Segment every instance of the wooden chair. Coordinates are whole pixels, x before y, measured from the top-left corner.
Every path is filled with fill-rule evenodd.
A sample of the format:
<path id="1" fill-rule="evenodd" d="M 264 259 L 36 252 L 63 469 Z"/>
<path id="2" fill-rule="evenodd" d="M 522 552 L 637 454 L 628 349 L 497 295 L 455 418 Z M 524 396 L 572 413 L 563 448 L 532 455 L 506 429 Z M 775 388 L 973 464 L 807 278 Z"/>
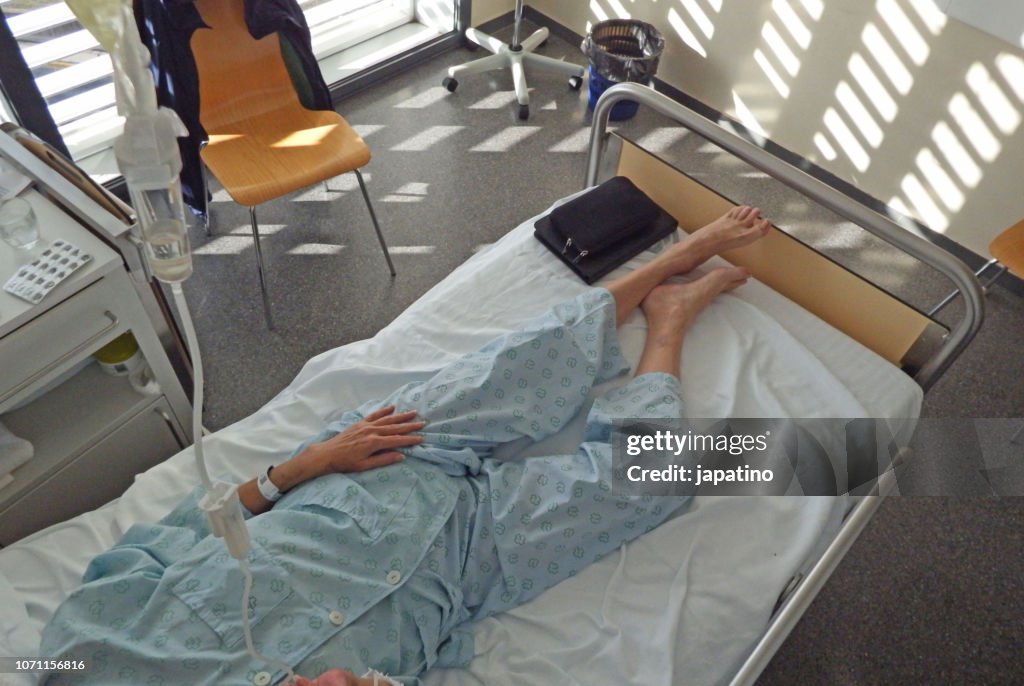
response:
<path id="1" fill-rule="evenodd" d="M 346 172 L 354 171 L 392 276 L 396 273 L 359 169 L 372 159 L 368 146 L 337 112 L 306 109 L 300 102 L 284 62 L 277 33 L 258 40 L 250 35 L 243 16 L 243 0 L 196 0 L 195 5 L 207 27 L 194 31 L 190 45 L 198 72 L 201 123 L 209 137 L 200 154 L 205 165 L 236 203 L 249 207 L 263 302 L 268 327 L 273 329 L 255 206 Z"/>
<path id="2" fill-rule="evenodd" d="M 1024 279 L 1024 220 L 1021 220 L 997 236 L 990 245 L 990 252 L 994 259 L 1014 275 Z"/>

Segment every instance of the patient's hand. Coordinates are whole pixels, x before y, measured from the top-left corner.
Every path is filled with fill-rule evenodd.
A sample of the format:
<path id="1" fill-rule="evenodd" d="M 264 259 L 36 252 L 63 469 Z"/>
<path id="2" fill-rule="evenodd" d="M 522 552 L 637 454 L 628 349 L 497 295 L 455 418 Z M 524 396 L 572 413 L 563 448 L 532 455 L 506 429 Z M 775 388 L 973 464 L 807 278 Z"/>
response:
<path id="1" fill-rule="evenodd" d="M 412 434 L 425 426 L 425 422 L 416 420 L 416 412 L 395 413 L 394 406 L 388 406 L 372 413 L 326 441 L 309 445 L 301 453 L 273 468 L 269 475 L 270 480 L 283 493 L 306 481 L 331 473 L 360 472 L 393 464 L 402 460 L 404 456 L 396 449 L 416 445 L 424 441 L 422 436 Z M 239 487 L 238 494 L 243 505 L 251 512 L 258 515 L 271 509 L 272 505 L 260 495 L 254 478 Z"/>
<path id="2" fill-rule="evenodd" d="M 309 478 L 337 472 L 343 473 L 364 471 L 392 464 L 404 458 L 396 449 L 416 445 L 423 441 L 423 437 L 412 433 L 423 428 L 426 422 L 416 420 L 416 412 L 395 413 L 393 405 L 376 411 L 328 440 L 309 446 L 294 459 L 304 463 L 307 472 L 312 474 Z"/>

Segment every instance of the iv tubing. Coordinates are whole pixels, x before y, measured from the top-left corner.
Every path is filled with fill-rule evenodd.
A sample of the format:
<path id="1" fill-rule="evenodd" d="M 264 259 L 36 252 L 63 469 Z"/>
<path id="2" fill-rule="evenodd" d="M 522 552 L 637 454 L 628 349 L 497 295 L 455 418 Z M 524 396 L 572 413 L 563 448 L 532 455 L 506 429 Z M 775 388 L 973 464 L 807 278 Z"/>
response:
<path id="1" fill-rule="evenodd" d="M 194 377 L 193 382 L 193 403 L 192 428 L 196 466 L 205 491 L 210 492 L 213 486 L 206 467 L 203 451 L 202 409 L 203 405 L 203 372 L 199 347 L 197 337 L 184 294 L 180 283 L 176 282 L 171 284 L 172 291 L 185 333 L 188 349 L 191 356 Z"/>
<path id="2" fill-rule="evenodd" d="M 171 283 L 171 288 L 182 323 L 189 351 L 191 355 L 194 375 L 193 414 L 192 418 L 195 458 L 198 471 L 206 492 L 210 492 L 212 485 L 205 463 L 202 445 L 204 430 L 201 423 L 203 399 L 203 373 L 197 337 L 184 294 L 180 282 Z M 284 683 L 291 683 L 297 677 L 289 665 L 263 656 L 256 650 L 253 642 L 248 609 L 253 585 L 252 573 L 245 558 L 241 557 L 237 560 L 245 578 L 245 582 L 241 605 L 241 616 L 246 646 L 248 651 L 253 658 L 288 674 L 288 680 Z"/>
<path id="3" fill-rule="evenodd" d="M 128 148 L 127 153 L 144 153 L 117 157 L 133 196 L 148 204 L 152 199 L 148 192 L 159 188 L 152 185 L 156 174 L 159 183 L 169 183 L 180 171 L 180 159 L 172 136 L 185 135 L 180 121 L 160 111 L 148 66 L 151 57 L 140 39 L 130 5 L 126 0 L 70 0 L 69 5 L 81 22 L 99 41 L 112 58 L 118 112 L 127 118 L 126 132 L 118 142 L 129 140 L 130 125 L 136 116 L 140 126 L 134 129 L 136 138 L 143 137 L 140 145 Z M 251 632 L 249 611 L 253 582 L 252 574 L 245 557 L 249 545 L 248 532 L 240 515 L 236 490 L 221 491 L 222 498 L 228 499 L 227 509 L 234 509 L 225 517 L 225 503 L 217 504 L 218 509 L 205 512 L 213 529 L 216 521 L 224 531 L 216 534 L 224 538 L 229 551 L 237 560 L 245 578 L 241 607 L 243 629 L 247 650 L 256 659 L 288 674 L 288 684 L 297 677 L 288 665 L 262 656 L 256 651 Z M 191 272 L 190 268 L 172 279 L 153 273 L 157 278 L 170 284 L 191 356 L 194 382 L 192 428 L 195 463 L 204 490 L 209 498 L 215 491 L 204 460 L 202 414 L 204 387 L 203 370 L 198 340 L 181 284 Z M 166 207 L 136 206 L 143 228 L 148 228 L 147 220 L 177 214 L 179 222 L 185 220 L 176 209 L 180 204 L 180 188 L 172 182 L 167 189 L 178 202 Z M 162 159 L 146 159 L 153 145 L 161 142 L 168 144 L 162 149 L 157 145 Z M 170 143 L 157 135 L 166 136 L 170 132 Z M 160 175 L 171 170 L 170 179 Z M 130 169 L 126 169 L 124 160 L 128 160 Z"/>
<path id="4" fill-rule="evenodd" d="M 289 678 L 283 683 L 289 684 L 296 680 L 296 676 L 290 666 L 282 662 L 261 655 L 255 648 L 252 637 L 249 613 L 249 605 L 253 583 L 253 577 L 247 562 L 244 558 L 238 560 L 240 566 L 245 578 L 244 591 L 243 590 L 241 609 L 244 638 L 248 652 L 256 659 L 287 673 Z"/>

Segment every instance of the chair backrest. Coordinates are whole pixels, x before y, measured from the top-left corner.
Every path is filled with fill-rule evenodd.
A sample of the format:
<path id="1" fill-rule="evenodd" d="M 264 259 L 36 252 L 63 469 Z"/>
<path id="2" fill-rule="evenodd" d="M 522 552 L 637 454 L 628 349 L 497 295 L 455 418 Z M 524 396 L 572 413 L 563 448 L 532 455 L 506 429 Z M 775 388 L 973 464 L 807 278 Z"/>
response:
<path id="1" fill-rule="evenodd" d="M 1021 220 L 1003 232 L 992 241 L 989 248 L 990 254 L 1009 269 L 1016 276 L 1024 278 L 1024 220 Z"/>
<path id="2" fill-rule="evenodd" d="M 190 46 L 197 67 L 199 84 L 200 120 L 208 134 L 229 132 L 224 129 L 237 122 L 299 101 L 282 56 L 279 35 L 272 34 L 258 40 L 252 37 L 245 22 L 243 0 L 195 0 L 195 6 L 208 28 L 200 28 L 193 33 Z"/>

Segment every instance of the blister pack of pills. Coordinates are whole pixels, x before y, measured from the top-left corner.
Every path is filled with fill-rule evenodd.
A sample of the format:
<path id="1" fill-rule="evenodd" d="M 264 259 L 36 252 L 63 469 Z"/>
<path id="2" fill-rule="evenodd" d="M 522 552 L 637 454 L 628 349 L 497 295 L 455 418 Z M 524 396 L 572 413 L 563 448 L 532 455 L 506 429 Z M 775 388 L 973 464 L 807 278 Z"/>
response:
<path id="1" fill-rule="evenodd" d="M 92 256 L 74 245 L 62 239 L 57 239 L 32 262 L 17 269 L 15 273 L 4 285 L 4 290 L 30 303 L 38 303 L 52 290 L 75 271 L 92 260 Z"/>

